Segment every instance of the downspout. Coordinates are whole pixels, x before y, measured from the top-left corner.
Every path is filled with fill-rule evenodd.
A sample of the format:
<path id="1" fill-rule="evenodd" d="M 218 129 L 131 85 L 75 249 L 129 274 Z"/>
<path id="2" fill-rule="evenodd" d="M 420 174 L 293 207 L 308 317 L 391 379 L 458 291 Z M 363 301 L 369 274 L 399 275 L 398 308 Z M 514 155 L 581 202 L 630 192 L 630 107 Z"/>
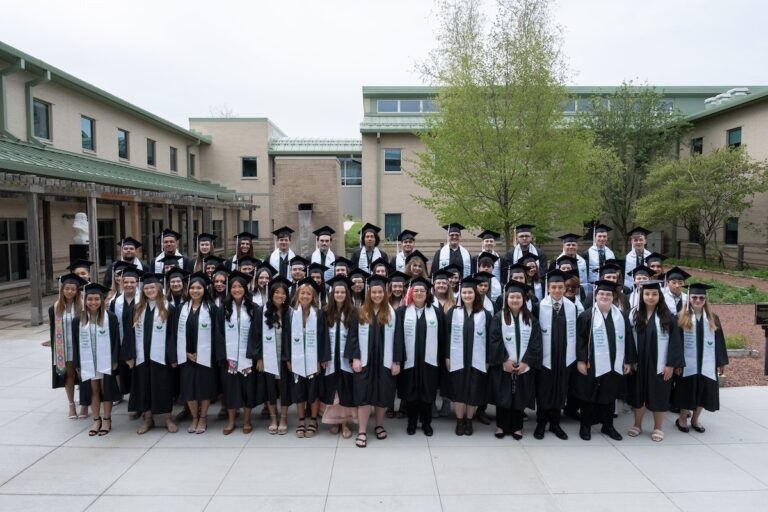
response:
<path id="1" fill-rule="evenodd" d="M 193 178 L 191 174 L 191 158 L 190 147 L 199 147 L 201 142 L 200 139 L 196 139 L 196 142 L 192 144 L 187 144 L 186 147 L 187 174 L 187 179 L 190 180 Z"/>
<path id="2" fill-rule="evenodd" d="M 376 132 L 376 214 L 375 221 L 378 226 L 382 220 L 381 205 L 381 163 L 383 156 L 381 153 L 381 143 L 380 132 Z"/>
<path id="3" fill-rule="evenodd" d="M 33 80 L 27 81 L 25 85 L 26 117 L 27 139 L 28 141 L 41 147 L 45 147 L 34 135 L 34 125 L 33 98 L 32 89 L 37 86 L 51 81 L 51 74 L 49 70 L 45 70 L 43 75 Z"/>
<path id="4" fill-rule="evenodd" d="M 7 104 L 7 76 L 26 69 L 26 64 L 24 59 L 19 59 L 16 63 L 1 70 L 0 71 L 0 135 L 14 141 L 20 141 L 8 129 L 8 114 L 6 106 Z"/>

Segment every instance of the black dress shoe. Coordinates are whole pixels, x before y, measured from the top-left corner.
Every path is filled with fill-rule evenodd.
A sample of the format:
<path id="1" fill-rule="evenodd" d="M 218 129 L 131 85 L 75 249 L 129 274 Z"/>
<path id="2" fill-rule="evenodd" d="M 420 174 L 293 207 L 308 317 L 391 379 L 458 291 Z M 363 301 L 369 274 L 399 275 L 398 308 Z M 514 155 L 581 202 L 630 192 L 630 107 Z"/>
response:
<path id="1" fill-rule="evenodd" d="M 495 432 L 494 435 L 497 439 L 502 439 L 505 437 L 505 433 L 503 431 L 501 432 Z"/>
<path id="2" fill-rule="evenodd" d="M 623 438 L 621 434 L 616 430 L 612 424 L 610 425 L 603 425 L 600 432 L 608 436 L 612 439 L 616 441 L 621 441 Z"/>
<path id="3" fill-rule="evenodd" d="M 538 423 L 533 434 L 536 439 L 540 440 L 544 439 L 545 433 L 546 424 L 544 423 Z"/>
<path id="4" fill-rule="evenodd" d="M 482 424 L 485 425 L 490 425 L 491 421 L 490 419 L 484 410 L 478 410 L 476 415 L 476 419 Z"/>
<path id="5" fill-rule="evenodd" d="M 423 431 L 426 436 L 429 437 L 433 436 L 434 431 L 431 425 L 423 425 L 422 428 Z"/>
<path id="6" fill-rule="evenodd" d="M 513 432 L 511 435 L 512 436 L 514 440 L 518 441 L 522 439 L 523 437 L 523 435 L 522 434 L 518 434 Z"/>
<path id="7" fill-rule="evenodd" d="M 678 419 L 675 420 L 675 425 L 677 429 L 681 432 L 685 433 L 689 433 L 690 432 L 690 428 L 681 426 Z"/>
<path id="8" fill-rule="evenodd" d="M 471 419 L 465 419 L 464 422 L 464 435 L 469 436 L 473 435 L 473 420 Z"/>
<path id="9" fill-rule="evenodd" d="M 417 429 L 416 425 L 412 424 L 408 424 L 407 426 L 407 430 L 406 431 L 408 435 L 413 435 L 415 434 Z"/>
<path id="10" fill-rule="evenodd" d="M 581 439 L 587 441 L 591 440 L 591 430 L 589 426 L 583 425 L 582 424 L 579 431 L 579 435 Z"/>
<path id="11" fill-rule="evenodd" d="M 702 426 L 700 426 L 694 425 L 691 421 L 691 428 L 697 432 L 700 433 L 704 433 L 706 429 Z"/>
<path id="12" fill-rule="evenodd" d="M 464 435 L 464 420 L 462 419 L 457 419 L 457 425 L 456 423 L 455 433 L 458 437 Z"/>
<path id="13" fill-rule="evenodd" d="M 559 439 L 563 440 L 567 440 L 568 439 L 568 435 L 562 429 L 559 424 L 550 424 L 549 430 L 556 435 Z"/>

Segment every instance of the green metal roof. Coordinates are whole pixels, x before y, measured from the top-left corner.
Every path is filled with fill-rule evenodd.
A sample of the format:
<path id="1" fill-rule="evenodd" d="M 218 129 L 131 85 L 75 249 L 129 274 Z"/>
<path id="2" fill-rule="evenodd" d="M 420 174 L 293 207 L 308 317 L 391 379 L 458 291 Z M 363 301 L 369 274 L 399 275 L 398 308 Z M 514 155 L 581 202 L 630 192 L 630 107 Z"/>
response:
<path id="1" fill-rule="evenodd" d="M 336 139 L 314 138 L 277 138 L 269 141 L 269 154 L 277 156 L 282 155 L 339 155 L 362 154 L 362 143 L 361 139 Z"/>
<path id="2" fill-rule="evenodd" d="M 84 95 L 106 103 L 145 120 L 156 126 L 169 130 L 183 137 L 207 143 L 211 142 L 210 138 L 194 131 L 188 130 L 132 104 L 59 69 L 43 61 L 29 55 L 0 41 L 0 60 L 12 63 L 22 58 L 25 62 L 25 70 L 33 74 L 40 75 L 46 71 L 50 71 L 52 81 L 67 88 L 74 90 Z"/>
<path id="3" fill-rule="evenodd" d="M 119 163 L 106 161 L 82 155 L 75 154 L 47 147 L 43 148 L 23 142 L 14 142 L 0 138 L 0 169 L 55 178 L 159 192 L 169 192 L 206 197 L 214 197 L 220 194 L 233 194 L 232 190 L 207 182 L 200 182 L 168 174 L 146 170 Z"/>
<path id="4" fill-rule="evenodd" d="M 749 94 L 745 96 L 734 98 L 726 101 L 716 106 L 698 112 L 688 116 L 687 121 L 694 121 L 713 116 L 715 116 L 728 111 L 747 106 L 752 103 L 762 101 L 768 98 L 768 88 L 762 88 L 763 90 Z M 750 87 L 750 91 L 752 91 L 753 87 Z"/>
<path id="5" fill-rule="evenodd" d="M 394 114 L 382 115 L 366 113 L 360 127 L 361 133 L 402 133 L 417 132 L 423 130 L 425 126 L 425 117 L 432 114 Z"/>

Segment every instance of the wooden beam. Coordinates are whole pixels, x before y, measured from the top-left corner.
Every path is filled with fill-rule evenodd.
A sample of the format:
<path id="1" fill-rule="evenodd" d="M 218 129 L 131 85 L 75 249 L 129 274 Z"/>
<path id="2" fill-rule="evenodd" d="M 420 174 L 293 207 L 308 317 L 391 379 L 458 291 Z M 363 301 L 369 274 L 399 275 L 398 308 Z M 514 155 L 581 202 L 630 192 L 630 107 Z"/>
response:
<path id="1" fill-rule="evenodd" d="M 30 316 L 31 326 L 37 326 L 42 324 L 42 299 L 41 276 L 40 239 L 39 217 L 38 210 L 38 193 L 32 192 L 27 195 L 27 223 L 29 262 L 30 294 L 30 303 L 31 307 Z"/>
<path id="2" fill-rule="evenodd" d="M 44 289 L 46 293 L 50 293 L 56 289 L 55 278 L 53 272 L 53 260 L 51 224 L 51 200 L 46 197 L 43 201 L 43 254 L 45 281 Z"/>
<path id="3" fill-rule="evenodd" d="M 91 278 L 93 282 L 99 282 L 99 263 L 98 240 L 98 231 L 97 200 L 96 195 L 89 195 L 86 202 L 87 206 L 87 214 L 89 226 L 89 256 L 93 264 L 91 271 Z"/>
<path id="4" fill-rule="evenodd" d="M 196 250 L 194 236 L 194 208 L 191 206 L 187 206 L 186 209 L 186 234 L 181 235 L 186 237 L 187 247 L 187 255 L 191 257 L 192 255 L 196 254 Z"/>

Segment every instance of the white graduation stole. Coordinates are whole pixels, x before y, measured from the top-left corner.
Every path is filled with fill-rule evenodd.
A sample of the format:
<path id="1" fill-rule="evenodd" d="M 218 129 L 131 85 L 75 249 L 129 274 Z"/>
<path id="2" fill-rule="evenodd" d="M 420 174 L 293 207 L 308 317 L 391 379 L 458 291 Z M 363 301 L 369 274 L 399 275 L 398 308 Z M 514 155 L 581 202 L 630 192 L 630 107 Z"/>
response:
<path id="1" fill-rule="evenodd" d="M 391 370 L 393 357 L 395 322 L 395 310 L 389 305 L 389 312 L 390 322 L 384 326 L 384 357 L 383 366 Z M 368 357 L 368 347 L 370 324 L 359 323 L 358 328 L 358 336 L 361 355 L 361 363 L 363 367 L 367 366 L 369 362 Z"/>
<path id="2" fill-rule="evenodd" d="M 398 252 L 396 256 L 395 267 L 396 270 L 401 272 L 405 272 L 405 267 L 406 263 L 404 254 L 401 250 L 400 252 Z"/>
<path id="3" fill-rule="evenodd" d="M 437 366 L 438 330 L 438 326 L 437 317 L 434 308 L 430 306 L 425 306 L 423 314 L 424 314 L 427 326 L 426 333 L 425 356 L 425 362 L 432 366 Z M 405 369 L 413 368 L 415 361 L 415 346 L 417 315 L 416 307 L 413 305 L 407 307 L 404 318 L 404 335 L 406 355 Z"/>
<path id="4" fill-rule="evenodd" d="M 600 265 L 599 250 L 596 245 L 592 245 L 588 250 L 588 255 L 587 268 L 589 279 L 588 283 L 592 283 L 599 279 L 599 272 L 598 272 Z M 615 255 L 611 249 L 606 246 L 604 248 L 604 254 L 605 260 L 614 259 Z"/>
<path id="5" fill-rule="evenodd" d="M 471 273 L 471 258 L 468 251 L 463 246 L 459 245 L 459 250 L 462 258 L 463 268 L 462 278 L 469 276 Z M 450 264 L 450 246 L 447 244 L 440 249 L 439 258 L 439 268 L 442 269 Z"/>
<path id="6" fill-rule="evenodd" d="M 209 368 L 211 367 L 212 322 L 209 309 L 205 304 L 201 304 L 199 313 L 197 331 L 197 363 Z M 186 361 L 186 343 L 182 340 L 186 340 L 186 324 L 192 308 L 192 302 L 190 301 L 183 305 L 179 320 L 179 324 L 177 328 L 177 339 L 181 341 L 177 343 L 177 357 L 180 364 Z"/>
<path id="7" fill-rule="evenodd" d="M 278 275 L 280 271 L 280 251 L 277 249 L 275 249 L 270 256 L 269 261 L 271 266 L 278 271 Z M 295 253 L 289 248 L 287 255 L 288 263 L 288 276 L 283 277 L 290 277 L 290 260 L 295 257 Z"/>
<path id="8" fill-rule="evenodd" d="M 543 350 L 543 366 L 551 370 L 552 335 L 551 331 L 552 327 L 553 299 L 549 295 L 539 303 L 539 321 L 542 332 Z M 565 314 L 566 322 L 566 367 L 571 365 L 576 359 L 576 306 L 564 297 L 560 301 Z"/>
<path id="9" fill-rule="evenodd" d="M 160 261 L 165 256 L 165 252 L 160 252 L 162 253 L 155 258 L 155 268 L 154 273 L 164 273 L 164 263 Z M 177 249 L 174 255 L 177 260 L 177 266 L 183 269 L 183 256 Z"/>
<path id="10" fill-rule="evenodd" d="M 484 309 L 490 313 L 491 315 L 495 315 L 495 310 L 493 304 L 493 303 L 489 298 L 487 294 L 484 296 L 483 305 Z"/>
<path id="11" fill-rule="evenodd" d="M 277 335 L 274 325 L 271 327 L 267 326 L 266 315 L 262 314 L 262 354 L 265 372 L 280 378 L 280 360 L 279 360 L 277 344 L 281 342 Z"/>
<path id="12" fill-rule="evenodd" d="M 524 322 L 522 318 L 518 317 L 520 324 L 520 354 L 517 353 L 517 344 L 515 324 L 515 318 L 512 316 L 510 325 L 505 323 L 504 315 L 500 315 L 501 328 L 504 344 L 508 358 L 517 365 L 524 357 L 529 343 L 532 330 L 532 326 Z M 530 368 L 529 366 L 523 373 L 529 372 Z"/>
<path id="13" fill-rule="evenodd" d="M 358 260 L 358 268 L 370 273 L 370 270 L 367 258 L 367 253 L 364 246 L 360 248 L 360 252 Z M 374 247 L 372 254 L 371 263 L 381 257 L 381 253 L 378 247 Z"/>
<path id="14" fill-rule="evenodd" d="M 310 306 L 309 314 L 307 319 L 306 326 L 304 326 L 302 309 L 300 305 L 297 309 L 291 308 L 291 356 L 292 372 L 302 377 L 308 377 L 317 373 L 318 361 L 318 349 L 317 342 L 318 338 L 317 325 L 317 312 L 315 308 Z"/>
<path id="15" fill-rule="evenodd" d="M 80 326 L 79 337 L 81 380 L 86 381 L 95 377 L 97 372 L 104 374 L 111 374 L 112 364 L 111 343 L 108 316 L 105 312 L 102 325 L 95 324 L 90 322 Z"/>
<path id="16" fill-rule="evenodd" d="M 592 316 L 592 348 L 595 360 L 595 376 L 599 377 L 611 371 L 611 369 L 618 374 L 623 375 L 623 365 L 625 350 L 625 322 L 620 310 L 615 305 L 611 305 L 610 315 L 614 324 L 616 352 L 614 363 L 612 369 L 610 361 L 610 350 L 606 324 L 602 314 L 597 307 L 593 307 Z"/>
<path id="17" fill-rule="evenodd" d="M 513 259 L 512 264 L 516 263 L 523 257 L 523 253 L 519 243 L 514 247 L 513 254 Z M 528 247 L 528 253 L 537 256 L 539 255 L 536 248 L 532 243 Z"/>
<path id="18" fill-rule="evenodd" d="M 329 327 L 329 336 L 331 347 L 331 360 L 326 370 L 325 375 L 332 375 L 335 371 L 336 356 L 335 349 L 335 344 L 337 327 L 339 331 L 339 342 L 340 366 L 342 370 L 352 374 L 352 369 L 347 359 L 343 357 L 348 336 L 348 330 L 344 323 L 344 315 L 342 314 L 341 319 L 335 324 Z"/>
<path id="19" fill-rule="evenodd" d="M 715 334 L 710 328 L 707 319 L 706 312 L 702 311 L 702 317 L 704 337 L 702 360 L 702 375 L 716 382 Z M 684 330 L 684 354 L 686 365 L 683 371 L 683 376 L 687 377 L 698 374 L 698 350 L 696 337 L 697 317 L 692 313 L 692 329 L 688 330 Z"/>
<path id="20" fill-rule="evenodd" d="M 233 311 L 229 320 L 225 320 L 225 337 L 226 359 L 236 361 L 236 370 L 241 371 L 252 367 L 252 360 L 247 355 L 248 340 L 251 323 L 251 319 L 246 310 L 245 305 L 242 302 L 238 311 Z"/>
<path id="21" fill-rule="evenodd" d="M 633 287 L 633 277 L 630 273 L 635 269 L 637 262 L 637 253 L 633 248 L 625 257 L 625 263 L 624 282 L 625 286 L 629 287 Z M 643 253 L 643 262 L 652 253 L 644 248 Z"/>
<path id="22" fill-rule="evenodd" d="M 450 372 L 458 371 L 464 368 L 463 346 L 464 344 L 463 332 L 464 322 L 464 309 L 456 307 L 453 312 L 450 337 Z M 485 310 L 472 314 L 474 323 L 473 336 L 472 367 L 486 374 L 486 351 Z"/>
<path id="23" fill-rule="evenodd" d="M 498 297 L 502 294 L 502 291 L 499 279 L 494 276 L 491 281 L 490 286 L 489 292 L 491 300 L 495 302 Z"/>
<path id="24" fill-rule="evenodd" d="M 153 315 L 153 326 L 151 334 L 150 347 L 150 359 L 159 364 L 166 365 L 166 357 L 165 352 L 167 340 L 167 321 L 162 321 L 157 307 L 155 305 Z M 142 315 L 134 329 L 135 336 L 136 366 L 145 363 L 144 346 L 144 321 L 150 308 L 148 304 L 144 310 Z"/>
<path id="25" fill-rule="evenodd" d="M 263 293 L 258 289 L 253 293 L 252 298 L 253 303 L 257 305 L 258 306 L 263 306 L 265 302 L 265 295 L 267 295 Z"/>
<path id="26" fill-rule="evenodd" d="M 326 254 L 326 260 L 324 265 L 330 268 L 324 272 L 324 282 L 326 282 L 332 278 L 333 278 L 335 270 L 333 264 L 336 258 L 332 250 L 329 248 Z M 321 263 L 321 252 L 318 247 L 311 255 L 311 263 Z"/>
<path id="27" fill-rule="evenodd" d="M 537 299 L 541 300 L 543 297 L 543 292 L 541 283 L 539 281 L 535 281 L 533 284 L 534 291 L 534 295 Z"/>
<path id="28" fill-rule="evenodd" d="M 115 306 L 115 314 L 118 321 L 119 333 L 120 339 L 122 340 L 124 336 L 123 315 L 124 308 L 125 304 L 125 297 L 122 293 L 114 300 Z"/>
<path id="29" fill-rule="evenodd" d="M 74 317 L 73 313 L 74 309 L 74 304 L 69 307 L 71 308 L 65 310 L 62 316 L 63 331 L 64 341 L 65 361 L 70 360 L 71 356 L 71 350 L 73 349 L 72 330 L 72 324 Z"/>

